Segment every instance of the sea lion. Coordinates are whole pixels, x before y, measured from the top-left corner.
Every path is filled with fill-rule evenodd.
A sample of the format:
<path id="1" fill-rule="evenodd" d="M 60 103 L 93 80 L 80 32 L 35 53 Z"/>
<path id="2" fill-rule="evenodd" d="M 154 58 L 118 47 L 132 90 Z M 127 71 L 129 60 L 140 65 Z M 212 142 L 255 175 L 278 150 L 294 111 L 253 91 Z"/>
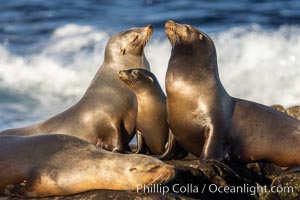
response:
<path id="1" fill-rule="evenodd" d="M 167 120 L 166 97 L 157 79 L 154 74 L 147 70 L 140 68 L 133 68 L 135 69 L 124 70 L 120 70 L 119 75 L 120 79 L 134 91 L 137 97 L 138 106 L 137 121 L 137 129 L 139 132 L 138 137 L 138 149 L 142 151 L 148 150 L 150 154 L 157 155 L 163 155 L 159 158 L 164 159 L 169 159 L 173 158 L 181 153 L 184 154 L 183 152 L 180 152 L 180 148 L 176 142 L 171 139 L 167 145 L 169 134 L 173 134 L 169 130 L 169 126 Z"/>
<path id="2" fill-rule="evenodd" d="M 143 50 L 149 39 L 153 31 L 153 27 L 149 25 L 142 28 L 133 28 L 119 33 L 110 38 L 106 46 L 104 61 L 102 65 L 83 96 L 78 103 L 67 110 L 45 121 L 32 126 L 18 129 L 12 129 L 1 132 L 0 135 L 32 135 L 50 133 L 67 134 L 71 134 L 88 141 L 107 150 L 122 152 L 129 149 L 128 144 L 135 134 L 135 130 L 137 110 L 136 96 L 132 90 L 125 86 L 118 78 L 118 72 L 121 70 L 139 66 L 142 68 L 149 69 L 149 65 L 144 55 Z"/>
<path id="3" fill-rule="evenodd" d="M 119 78 L 135 92 L 137 99 L 138 108 L 137 119 L 137 129 L 141 134 L 141 136 L 145 141 L 147 148 L 151 154 L 157 155 L 162 154 L 165 150 L 165 146 L 167 142 L 168 138 L 169 128 L 167 121 L 166 102 L 166 98 L 156 78 L 150 71 L 142 69 L 138 69 L 121 70 L 119 73 Z"/>
<path id="4" fill-rule="evenodd" d="M 184 149 L 200 157 L 201 161 L 212 159 L 221 161 L 225 159 L 235 160 L 246 163 L 260 161 L 269 161 L 281 166 L 300 166 L 300 122 L 293 118 L 272 108 L 256 103 L 231 97 L 224 88 L 220 80 L 218 73 L 217 56 L 214 44 L 212 40 L 209 36 L 189 25 L 184 25 L 178 24 L 172 21 L 167 21 L 165 27 L 166 33 L 172 46 L 172 51 L 166 76 L 167 108 L 170 128 L 178 141 Z"/>
<path id="5" fill-rule="evenodd" d="M 162 184 L 167 182 L 175 176 L 175 170 L 173 166 L 166 164 L 159 160 L 148 156 L 135 154 L 119 154 L 106 151 L 74 136 L 59 134 L 48 134 L 50 135 L 22 136 L 14 136 L 10 135 L 4 136 L 0 136 L 0 191 L 5 194 L 27 197 L 41 197 L 61 195 L 68 195 L 96 189 L 125 190 L 136 190 L 138 185 Z"/>

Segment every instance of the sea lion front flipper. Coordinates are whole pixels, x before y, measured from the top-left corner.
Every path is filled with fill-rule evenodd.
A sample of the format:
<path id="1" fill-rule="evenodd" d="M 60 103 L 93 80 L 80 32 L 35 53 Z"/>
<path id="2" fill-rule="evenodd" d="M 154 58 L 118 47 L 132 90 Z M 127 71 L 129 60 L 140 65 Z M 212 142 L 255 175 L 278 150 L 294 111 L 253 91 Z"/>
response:
<path id="1" fill-rule="evenodd" d="M 175 152 L 174 154 L 175 149 L 175 145 L 176 141 L 174 136 L 171 131 L 170 129 L 169 132 L 168 141 L 166 145 L 166 149 L 164 153 L 156 157 L 157 158 L 161 160 L 170 160 L 174 158 L 175 156 Z"/>
<path id="2" fill-rule="evenodd" d="M 162 154 L 156 157 L 157 158 L 161 160 L 181 159 L 187 156 L 188 154 L 189 153 L 182 149 L 182 148 L 178 142 L 175 138 L 171 130 L 169 130 L 168 142 L 167 143 L 166 147 L 166 151 Z"/>
<path id="3" fill-rule="evenodd" d="M 206 125 L 204 134 L 205 136 L 205 141 L 202 152 L 200 158 L 200 162 L 204 161 L 211 159 L 220 161 L 224 159 L 224 151 L 222 143 L 221 144 L 222 138 L 220 138 L 218 134 L 218 130 L 223 130 L 218 127 L 217 127 L 212 124 L 211 124 L 207 126 Z"/>
<path id="4" fill-rule="evenodd" d="M 141 132 L 137 130 L 136 132 L 137 142 L 137 148 L 135 152 L 134 150 L 134 153 L 141 154 L 146 154 L 147 152 L 147 148 L 143 137 Z"/>

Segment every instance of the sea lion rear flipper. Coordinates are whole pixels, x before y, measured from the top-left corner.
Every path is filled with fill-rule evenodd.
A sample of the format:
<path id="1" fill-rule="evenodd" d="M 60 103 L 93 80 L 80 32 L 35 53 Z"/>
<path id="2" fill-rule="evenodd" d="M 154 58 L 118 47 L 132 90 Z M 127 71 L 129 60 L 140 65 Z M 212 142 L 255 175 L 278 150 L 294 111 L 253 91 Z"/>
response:
<path id="1" fill-rule="evenodd" d="M 145 154 L 147 152 L 147 148 L 143 137 L 141 132 L 137 130 L 136 132 L 137 142 L 137 148 L 135 152 L 134 150 L 134 153 L 141 154 Z"/>
<path id="2" fill-rule="evenodd" d="M 4 188 L 4 194 L 8 196 L 21 198 L 22 199 L 26 197 L 28 192 L 31 190 L 31 186 L 26 184 L 26 181 L 22 181 L 24 182 L 8 185 Z"/>
<path id="3" fill-rule="evenodd" d="M 234 177 L 235 177 L 239 180 L 243 180 L 243 178 L 237 173 L 227 164 L 224 163 L 224 162 L 217 160 L 212 159 L 209 159 L 204 161 L 207 165 L 208 164 L 214 165 L 219 167 L 225 171 L 229 174 L 233 176 Z"/>
<path id="4" fill-rule="evenodd" d="M 280 173 L 277 177 L 287 175 L 287 174 L 298 173 L 300 172 L 300 166 L 296 166 L 298 167 L 291 167 L 286 169 L 281 172 Z"/>

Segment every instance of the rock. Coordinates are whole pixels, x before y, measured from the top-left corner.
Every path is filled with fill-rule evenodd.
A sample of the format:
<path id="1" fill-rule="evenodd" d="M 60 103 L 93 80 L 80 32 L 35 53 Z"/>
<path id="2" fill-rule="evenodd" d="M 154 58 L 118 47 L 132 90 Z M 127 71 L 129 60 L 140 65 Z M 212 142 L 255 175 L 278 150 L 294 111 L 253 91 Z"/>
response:
<path id="1" fill-rule="evenodd" d="M 271 181 L 271 179 L 272 179 L 279 175 L 282 171 L 286 169 L 287 168 L 277 166 L 277 165 L 270 163 L 249 163 L 251 164 L 247 164 L 247 169 L 251 170 L 249 171 L 251 172 L 267 179 Z M 269 184 L 271 183 L 270 181 Z"/>
<path id="2" fill-rule="evenodd" d="M 300 173 L 292 173 L 290 174 L 282 175 L 275 178 L 274 179 L 270 187 L 271 188 L 273 192 L 271 192 L 267 193 L 266 200 L 280 199 L 281 200 L 293 200 L 300 199 Z"/>
<path id="3" fill-rule="evenodd" d="M 300 106 L 293 106 L 286 109 L 283 106 L 279 105 L 275 105 L 271 106 L 271 107 L 279 111 L 287 114 L 299 120 L 300 120 Z"/>
<path id="4" fill-rule="evenodd" d="M 193 198 L 189 198 L 182 196 L 174 194 L 165 194 L 167 195 L 157 194 L 137 193 L 133 191 L 123 191 L 101 190 L 95 190 L 79 194 L 66 196 L 49 197 L 43 198 L 26 198 L 26 200 L 79 200 L 111 200 L 124 200 L 128 199 L 135 200 L 145 200 L 143 199 L 152 200 L 181 200 L 186 199 L 188 200 Z M 0 197 L 0 200 L 19 200 L 24 198 L 10 197 Z"/>
<path id="5" fill-rule="evenodd" d="M 285 108 L 281 105 L 271 105 L 273 106 L 269 106 L 272 108 L 279 111 L 284 113 L 285 112 Z"/>
<path id="6" fill-rule="evenodd" d="M 299 120 L 300 120 L 300 106 L 292 106 L 294 107 L 287 108 L 285 111 L 285 113 Z"/>

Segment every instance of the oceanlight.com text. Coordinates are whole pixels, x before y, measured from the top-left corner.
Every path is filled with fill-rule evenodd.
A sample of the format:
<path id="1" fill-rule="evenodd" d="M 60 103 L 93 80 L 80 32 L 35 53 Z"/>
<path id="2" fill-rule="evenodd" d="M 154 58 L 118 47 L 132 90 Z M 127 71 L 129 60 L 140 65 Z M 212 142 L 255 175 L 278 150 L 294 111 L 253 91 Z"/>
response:
<path id="1" fill-rule="evenodd" d="M 139 184 L 138 186 L 137 184 L 137 192 L 140 193 L 159 193 L 164 195 L 171 192 L 171 193 L 184 194 L 186 193 L 191 194 L 207 193 L 208 192 L 214 194 L 214 193 L 227 194 L 246 194 L 255 195 L 259 193 L 292 193 L 294 192 L 294 188 L 292 186 L 288 186 L 280 187 L 273 186 L 270 188 L 266 186 L 258 186 L 260 185 L 255 186 L 247 184 L 244 184 L 240 186 L 219 186 L 215 184 L 205 184 L 201 185 L 187 184 L 185 185 L 175 184 L 172 186 L 168 186 L 160 184 L 156 184 L 146 185 Z"/>

